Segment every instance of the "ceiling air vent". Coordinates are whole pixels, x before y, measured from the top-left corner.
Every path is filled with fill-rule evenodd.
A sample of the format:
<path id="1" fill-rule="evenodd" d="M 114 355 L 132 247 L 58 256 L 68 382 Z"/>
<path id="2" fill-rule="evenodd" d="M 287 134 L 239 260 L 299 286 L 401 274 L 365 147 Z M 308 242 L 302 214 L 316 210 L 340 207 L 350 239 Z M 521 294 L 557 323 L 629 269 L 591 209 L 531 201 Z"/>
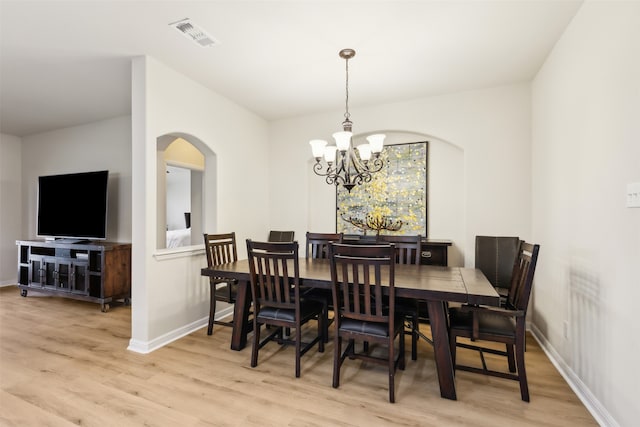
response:
<path id="1" fill-rule="evenodd" d="M 186 37 L 198 45 L 202 47 L 208 47 L 220 44 L 221 43 L 208 34 L 201 28 L 190 20 L 188 17 L 184 19 L 170 24 L 169 25 L 174 27 Z"/>

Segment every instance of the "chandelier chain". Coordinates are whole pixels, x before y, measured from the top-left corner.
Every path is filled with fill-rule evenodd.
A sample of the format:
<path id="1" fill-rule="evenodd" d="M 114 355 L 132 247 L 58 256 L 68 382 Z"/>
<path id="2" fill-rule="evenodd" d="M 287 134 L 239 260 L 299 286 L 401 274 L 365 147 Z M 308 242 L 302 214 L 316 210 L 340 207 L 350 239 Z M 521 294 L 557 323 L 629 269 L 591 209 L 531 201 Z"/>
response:
<path id="1" fill-rule="evenodd" d="M 345 112 L 344 116 L 347 122 L 350 118 L 349 107 L 348 109 L 349 93 L 349 65 L 348 67 L 349 60 L 350 59 L 346 58 L 345 63 L 346 80 L 345 90 L 346 94 L 345 101 Z"/>

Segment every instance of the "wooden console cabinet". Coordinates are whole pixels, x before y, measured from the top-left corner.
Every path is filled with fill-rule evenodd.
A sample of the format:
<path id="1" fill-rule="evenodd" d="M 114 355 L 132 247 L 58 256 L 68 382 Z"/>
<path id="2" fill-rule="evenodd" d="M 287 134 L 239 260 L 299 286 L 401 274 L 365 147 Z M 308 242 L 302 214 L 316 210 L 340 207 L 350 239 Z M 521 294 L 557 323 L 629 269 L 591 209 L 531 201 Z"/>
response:
<path id="1" fill-rule="evenodd" d="M 63 297 L 99 303 L 103 312 L 109 311 L 109 302 L 122 299 L 128 305 L 131 294 L 131 244 L 100 242 L 76 243 L 68 243 L 52 241 L 17 241 L 18 251 L 18 285 L 22 296 L 26 297 L 29 291 L 52 294 Z"/>
<path id="2" fill-rule="evenodd" d="M 448 266 L 448 247 L 452 245 L 452 240 L 447 240 L 422 238 L 421 242 L 420 265 Z M 355 244 L 362 243 L 367 243 L 371 244 L 376 242 L 376 236 L 348 235 L 344 235 L 343 242 Z"/>
<path id="3" fill-rule="evenodd" d="M 451 240 L 422 239 L 420 259 L 420 264 L 427 265 L 448 266 L 448 247 L 452 245 Z"/>

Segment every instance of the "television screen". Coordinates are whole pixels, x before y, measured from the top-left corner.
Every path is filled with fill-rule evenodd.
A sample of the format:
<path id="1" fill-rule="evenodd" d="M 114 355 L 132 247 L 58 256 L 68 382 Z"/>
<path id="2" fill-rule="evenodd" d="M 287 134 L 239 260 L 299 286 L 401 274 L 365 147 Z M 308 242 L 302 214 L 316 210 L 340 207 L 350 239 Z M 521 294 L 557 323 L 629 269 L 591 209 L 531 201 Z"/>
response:
<path id="1" fill-rule="evenodd" d="M 108 174 L 108 170 L 91 172 L 46 176 L 40 176 L 38 184 L 38 201 L 37 232 L 38 236 L 75 239 L 91 239 L 102 240 L 106 239 Z"/>

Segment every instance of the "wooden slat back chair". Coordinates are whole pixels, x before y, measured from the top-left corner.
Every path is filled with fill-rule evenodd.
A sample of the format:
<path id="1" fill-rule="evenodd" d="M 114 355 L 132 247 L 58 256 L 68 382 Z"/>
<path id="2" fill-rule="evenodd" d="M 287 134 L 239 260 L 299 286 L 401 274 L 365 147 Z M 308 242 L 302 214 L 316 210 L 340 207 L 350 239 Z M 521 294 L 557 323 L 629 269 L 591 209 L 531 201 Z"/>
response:
<path id="1" fill-rule="evenodd" d="M 204 242 L 208 268 L 221 264 L 237 261 L 237 250 L 236 245 L 235 232 L 230 233 L 216 234 L 204 234 Z M 237 291 L 237 280 L 235 279 L 220 277 L 210 277 L 210 310 L 207 334 L 212 335 L 214 323 L 226 326 L 233 326 L 233 322 L 215 321 L 216 307 L 216 301 L 222 301 L 231 304 L 235 304 Z"/>
<path id="2" fill-rule="evenodd" d="M 294 241 L 294 235 L 295 235 L 294 231 L 285 231 L 271 230 L 269 234 L 268 241 L 269 242 L 288 242 L 290 243 Z"/>
<path id="3" fill-rule="evenodd" d="M 330 243 L 342 243 L 343 239 L 343 233 L 328 233 L 306 232 L 305 258 L 310 259 L 329 259 L 329 249 Z M 312 288 L 306 290 L 305 295 L 309 298 L 315 298 L 325 304 L 327 312 L 333 309 L 333 304 L 331 290 Z M 334 320 L 329 318 L 326 324 L 325 339 L 328 343 L 329 335 L 328 327 Z"/>
<path id="4" fill-rule="evenodd" d="M 281 344 L 295 344 L 295 376 L 300 377 L 300 358 L 318 342 L 320 352 L 324 352 L 324 335 L 326 319 L 326 312 L 322 302 L 300 298 L 300 289 L 298 247 L 298 242 L 258 242 L 247 239 L 247 248 L 250 270 L 251 290 L 254 303 L 253 329 L 254 333 L 251 360 L 251 367 L 257 366 L 259 349 L 268 342 L 274 340 Z M 318 322 L 317 335 L 308 343 L 302 343 L 301 326 L 315 318 Z M 261 325 L 276 326 L 264 339 L 260 341 Z M 295 329 L 294 340 L 282 333 L 284 329 Z"/>
<path id="5" fill-rule="evenodd" d="M 341 366 L 347 357 L 351 359 L 355 358 L 388 366 L 389 384 L 389 400 L 392 404 L 395 400 L 395 373 L 397 368 L 404 369 L 405 357 L 402 317 L 395 312 L 395 289 L 394 285 L 395 271 L 395 247 L 391 245 L 349 245 L 332 243 L 330 247 L 330 259 L 333 301 L 335 310 L 335 318 L 333 388 L 339 387 Z M 366 342 L 377 343 L 387 347 L 387 357 L 372 354 L 366 349 L 359 353 L 355 351 L 355 340 Z M 384 285 L 388 286 L 388 299 L 383 296 Z M 399 338 L 399 349 L 396 354 L 395 339 Z M 342 340 L 347 340 L 348 344 L 342 352 Z"/>
<path id="6" fill-rule="evenodd" d="M 422 235 L 380 235 L 378 239 L 379 243 L 393 243 L 396 248 L 396 264 L 412 264 L 416 265 L 420 264 L 421 246 Z M 396 311 L 403 313 L 406 327 L 405 334 L 411 336 L 412 342 L 411 349 L 412 347 L 411 356 L 412 360 L 417 360 L 417 342 L 420 336 L 432 345 L 431 340 L 419 331 L 420 307 L 417 300 L 400 298 L 396 300 Z M 428 314 L 424 313 L 425 317 Z M 424 309 L 426 312 L 426 305 Z"/>
<path id="7" fill-rule="evenodd" d="M 305 257 L 315 259 L 329 259 L 329 246 L 331 242 L 338 243 L 342 243 L 343 237 L 343 233 L 324 233 L 306 232 L 306 244 Z"/>
<path id="8" fill-rule="evenodd" d="M 525 326 L 527 309 L 532 288 L 534 275 L 539 251 L 539 245 L 523 242 L 520 246 L 515 269 L 512 278 L 511 286 L 505 307 L 473 306 L 464 305 L 458 309 L 450 311 L 450 343 L 454 368 L 519 381 L 522 401 L 530 401 L 525 365 Z M 482 368 L 460 365 L 456 365 L 456 346 L 476 350 L 480 352 Z M 508 360 L 509 373 L 488 369 L 483 353 L 488 353 L 506 356 Z M 485 347 L 475 341 L 485 341 L 506 343 L 506 351 L 501 351 Z M 473 340 L 472 344 L 460 343 L 456 342 L 458 337 L 465 337 Z"/>
<path id="9" fill-rule="evenodd" d="M 504 305 L 512 280 L 511 280 L 514 268 L 522 241 L 518 237 L 510 236 L 476 236 L 475 243 L 475 267 L 480 269 L 501 296 L 501 305 Z"/>
<path id="10" fill-rule="evenodd" d="M 378 239 L 378 243 L 394 243 L 396 248 L 396 264 L 419 264 L 420 260 L 421 246 L 421 235 L 380 235 Z"/>

